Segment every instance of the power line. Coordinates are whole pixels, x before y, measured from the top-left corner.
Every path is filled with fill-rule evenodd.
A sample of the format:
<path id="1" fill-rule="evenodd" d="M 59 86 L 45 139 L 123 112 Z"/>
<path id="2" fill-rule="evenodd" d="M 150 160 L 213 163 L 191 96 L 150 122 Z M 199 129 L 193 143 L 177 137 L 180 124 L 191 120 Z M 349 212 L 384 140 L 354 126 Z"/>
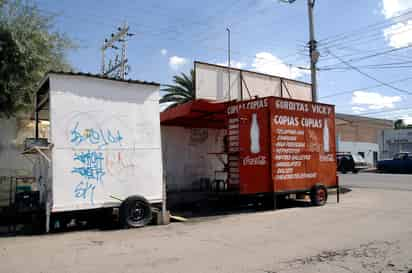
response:
<path id="1" fill-rule="evenodd" d="M 121 27 L 119 27 L 117 33 L 114 34 L 112 33 L 110 38 L 105 40 L 103 45 L 101 49 L 102 53 L 102 61 L 101 74 L 105 76 L 109 75 L 113 75 L 114 77 L 124 79 L 128 72 L 125 70 L 129 69 L 128 62 L 126 55 L 127 37 L 133 36 L 135 34 L 129 33 L 129 27 L 126 23 Z M 105 59 L 106 50 L 111 48 L 118 49 L 117 44 L 120 42 L 122 46 L 120 59 L 117 54 L 113 63 L 110 59 L 108 66 L 106 68 Z"/>
<path id="2" fill-rule="evenodd" d="M 370 29 L 374 29 L 376 27 L 382 28 L 382 25 L 385 25 L 385 23 L 389 22 L 391 23 L 387 26 L 383 26 L 386 27 L 391 26 L 391 25 L 399 23 L 398 19 L 408 15 L 412 15 L 412 8 L 410 8 L 399 14 L 381 21 L 365 26 L 359 28 L 355 30 L 344 33 L 334 35 L 327 38 L 321 39 L 318 41 L 326 46 L 328 43 L 329 45 L 333 42 L 341 41 L 344 40 L 348 37 L 353 38 L 354 36 L 358 36 L 361 35 L 366 32 Z"/>
<path id="3" fill-rule="evenodd" d="M 376 85 L 373 85 L 365 87 L 362 87 L 354 89 L 343 91 L 338 92 L 328 95 L 320 97 L 321 98 L 327 98 L 344 95 L 345 94 L 352 93 L 356 91 L 368 89 L 380 87 L 384 86 L 386 85 L 380 84 Z M 410 80 L 412 80 L 412 77 L 406 77 L 408 78 L 404 78 L 396 80 L 389 82 L 386 83 L 388 84 L 393 84 L 403 82 Z"/>
<path id="4" fill-rule="evenodd" d="M 387 48 L 374 48 L 362 49 L 356 48 L 349 46 L 342 46 L 338 47 L 335 47 L 335 49 L 347 51 L 349 50 L 354 51 L 356 51 L 356 53 L 351 53 L 342 55 L 339 57 L 353 57 L 358 55 L 362 56 L 366 53 L 370 53 L 376 51 L 376 52 L 380 52 L 384 49 L 386 50 Z M 400 52 L 387 52 L 389 53 L 385 53 L 392 59 L 401 60 L 407 60 L 412 61 L 412 57 L 396 54 Z M 327 62 L 333 59 L 333 60 L 335 59 L 331 56 L 327 56 L 323 58 L 322 59 L 323 62 Z M 390 47 L 387 49 L 391 49 L 394 47 Z"/>
<path id="5" fill-rule="evenodd" d="M 350 67 L 364 76 L 377 82 L 383 85 L 399 92 L 409 94 L 407 95 L 412 95 L 412 93 L 406 90 L 401 89 L 394 86 L 388 83 L 382 81 L 364 72 L 358 68 L 349 63 L 349 61 L 346 61 L 329 51 L 329 55 L 330 54 L 333 56 L 338 60 L 349 67 Z"/>
<path id="6" fill-rule="evenodd" d="M 378 69 L 382 69 L 389 68 L 387 69 L 396 68 L 404 68 L 411 67 L 412 63 L 412 59 L 411 61 L 398 62 L 386 63 L 378 63 L 372 64 L 358 65 L 357 68 L 361 68 Z M 336 70 L 345 70 L 352 69 L 346 66 L 344 67 L 332 67 L 328 68 L 326 67 L 319 70 L 321 70 L 325 71 Z"/>
<path id="7" fill-rule="evenodd" d="M 408 69 L 412 68 L 412 65 L 406 65 L 402 66 L 383 66 L 379 67 L 362 66 L 358 66 L 358 68 L 360 68 L 368 70 L 397 70 Z M 337 68 L 323 69 L 318 69 L 321 71 L 330 72 L 328 71 L 341 72 L 345 72 L 349 70 L 352 70 L 352 68 L 342 67 L 335 67 Z"/>
<path id="8" fill-rule="evenodd" d="M 363 115 L 373 115 L 387 113 L 395 112 L 400 111 L 408 110 L 412 111 L 412 106 L 407 106 L 409 107 L 397 108 L 398 109 L 383 110 L 371 112 L 365 112 L 361 114 Z"/>
<path id="9" fill-rule="evenodd" d="M 405 49 L 412 47 L 412 44 L 406 46 L 398 48 L 394 48 L 392 49 L 379 52 L 361 57 L 357 58 L 353 58 L 346 61 L 348 62 L 357 62 L 368 59 L 383 55 L 393 52 L 399 51 Z M 330 49 L 327 49 L 327 53 L 338 59 L 340 57 L 338 57 L 330 52 Z M 336 66 L 339 63 L 337 63 L 333 64 L 322 68 L 328 68 Z"/>
<path id="10" fill-rule="evenodd" d="M 113 26 L 106 21 L 108 20 L 98 20 L 99 16 L 94 16 L 97 14 L 88 13 L 90 16 L 85 20 L 94 23 L 98 22 L 99 25 L 104 24 L 104 25 Z M 138 33 L 156 35 L 162 36 L 165 33 L 161 30 L 156 33 L 154 32 L 140 31 L 137 29 L 141 28 L 141 25 L 136 25 L 137 30 L 133 32 Z M 277 61 L 271 60 L 266 58 L 249 55 L 243 55 L 239 52 L 237 52 L 238 55 L 250 57 L 258 59 L 263 60 L 270 63 L 278 63 Z M 283 63 L 284 65 L 302 70 L 308 70 L 305 67 L 288 63 Z M 186 41 L 183 39 L 177 39 L 176 36 L 172 36 L 174 37 L 169 37 L 163 40 L 175 41 L 180 42 Z M 220 51 L 226 51 L 226 49 L 213 47 L 205 46 L 205 48 L 214 49 L 216 49 Z M 283 57 L 278 57 L 282 60 L 296 54 L 290 54 Z M 41 9 L 43 10 L 40 11 L 51 14 L 55 14 L 55 12 Z M 61 15 L 64 17 L 69 18 L 73 18 L 78 19 L 78 17 L 73 17 L 65 15 Z M 166 33 L 170 34 L 170 30 L 164 29 Z M 242 17 L 237 21 L 244 21 Z M 114 18 L 121 18 L 119 17 L 111 17 Z M 94 21 L 90 20 L 92 17 Z M 222 31 L 220 29 L 219 33 L 224 31 Z M 235 2 L 239 2 L 237 1 L 233 1 L 232 3 Z M 236 51 L 233 52 L 236 53 Z"/>

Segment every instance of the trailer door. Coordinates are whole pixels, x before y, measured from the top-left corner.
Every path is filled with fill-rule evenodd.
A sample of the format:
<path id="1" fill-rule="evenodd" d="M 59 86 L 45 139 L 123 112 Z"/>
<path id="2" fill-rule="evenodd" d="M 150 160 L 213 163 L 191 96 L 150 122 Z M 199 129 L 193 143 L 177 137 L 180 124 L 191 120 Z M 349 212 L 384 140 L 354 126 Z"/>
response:
<path id="1" fill-rule="evenodd" d="M 246 105 L 239 110 L 239 127 L 240 137 L 239 141 L 240 147 L 240 194 L 250 194 L 272 192 L 272 185 L 270 175 L 270 155 L 269 122 L 269 113 L 267 105 L 267 99 L 259 99 L 257 100 L 247 102 Z"/>

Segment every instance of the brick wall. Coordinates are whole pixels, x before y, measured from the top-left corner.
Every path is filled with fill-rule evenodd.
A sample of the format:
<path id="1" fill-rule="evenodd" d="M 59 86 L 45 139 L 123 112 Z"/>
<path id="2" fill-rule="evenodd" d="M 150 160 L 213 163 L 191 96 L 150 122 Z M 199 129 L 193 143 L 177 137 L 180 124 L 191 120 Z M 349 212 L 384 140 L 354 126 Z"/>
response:
<path id="1" fill-rule="evenodd" d="M 336 114 L 336 135 L 339 136 L 341 141 L 362 142 L 374 143 L 378 143 L 378 139 L 381 129 L 393 128 L 393 124 L 391 120 L 373 119 L 349 115 Z"/>

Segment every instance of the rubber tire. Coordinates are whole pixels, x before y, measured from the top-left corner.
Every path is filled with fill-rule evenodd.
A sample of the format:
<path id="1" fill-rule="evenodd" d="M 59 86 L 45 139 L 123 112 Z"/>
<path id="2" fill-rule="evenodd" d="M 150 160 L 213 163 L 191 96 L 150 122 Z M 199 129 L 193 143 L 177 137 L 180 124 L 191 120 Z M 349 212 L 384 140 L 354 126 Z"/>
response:
<path id="1" fill-rule="evenodd" d="M 311 189 L 310 196 L 311 204 L 314 206 L 323 206 L 326 204 L 328 196 L 328 192 L 325 186 L 320 184 L 317 185 L 316 185 Z M 322 199 L 318 198 L 320 197 L 319 194 L 320 190 L 324 192 L 324 198 Z"/>
<path id="2" fill-rule="evenodd" d="M 353 168 L 352 173 L 355 174 L 359 173 L 359 169 L 354 169 Z"/>
<path id="3" fill-rule="evenodd" d="M 339 163 L 340 163 L 338 167 L 338 168 L 341 172 L 342 174 L 346 174 L 347 170 L 348 160 L 346 158 L 342 158 Z"/>
<path id="4" fill-rule="evenodd" d="M 121 228 L 137 228 L 142 227 L 150 223 L 152 219 L 152 211 L 149 202 L 144 198 L 140 196 L 131 196 L 124 200 L 121 205 L 119 212 L 119 220 Z M 137 221 L 130 218 L 131 214 L 130 212 L 135 206 L 139 206 L 143 211 L 143 217 Z"/>

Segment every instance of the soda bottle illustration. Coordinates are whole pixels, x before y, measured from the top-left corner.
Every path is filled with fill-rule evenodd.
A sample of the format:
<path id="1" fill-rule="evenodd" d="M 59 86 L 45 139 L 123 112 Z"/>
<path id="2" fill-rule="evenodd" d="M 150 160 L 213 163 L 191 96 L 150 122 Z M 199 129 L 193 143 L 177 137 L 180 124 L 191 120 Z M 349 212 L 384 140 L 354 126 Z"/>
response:
<path id="1" fill-rule="evenodd" d="M 259 127 L 257 119 L 257 115 L 258 114 L 254 113 L 252 115 L 252 120 L 250 130 L 250 138 L 251 144 L 250 149 L 251 153 L 252 153 L 256 154 L 260 152 L 260 142 L 259 144 L 260 136 Z"/>
<path id="2" fill-rule="evenodd" d="M 323 150 L 326 154 L 327 153 L 330 151 L 330 144 L 329 133 L 328 120 L 326 119 L 324 119 L 323 136 Z"/>

